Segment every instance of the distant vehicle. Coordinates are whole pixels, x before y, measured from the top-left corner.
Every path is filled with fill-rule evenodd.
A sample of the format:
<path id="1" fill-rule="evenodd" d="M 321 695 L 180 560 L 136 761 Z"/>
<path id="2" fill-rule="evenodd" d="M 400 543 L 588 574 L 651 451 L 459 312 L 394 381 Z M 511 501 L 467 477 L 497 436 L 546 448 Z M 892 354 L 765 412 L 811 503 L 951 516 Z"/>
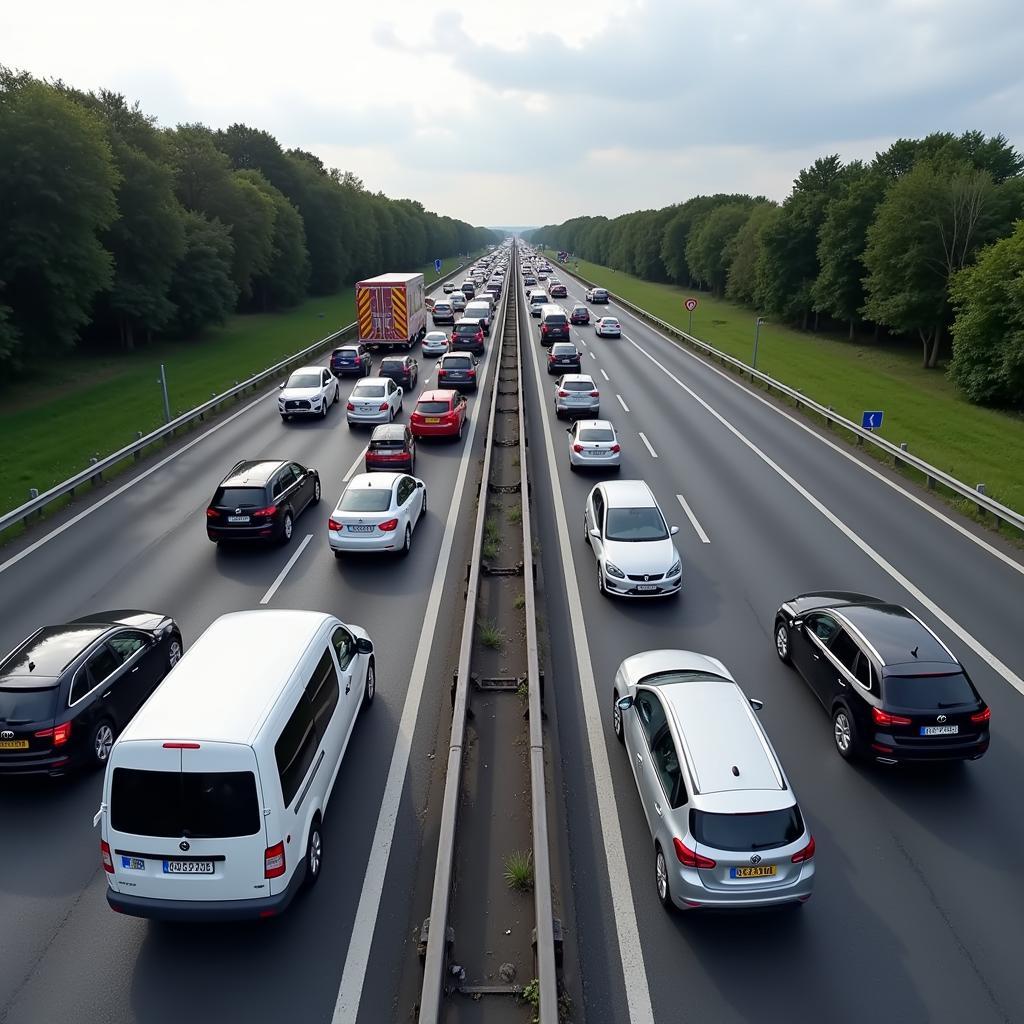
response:
<path id="1" fill-rule="evenodd" d="M 574 325 L 589 325 L 590 321 L 590 313 L 588 307 L 582 304 L 575 304 L 570 313 L 570 323 Z"/>
<path id="2" fill-rule="evenodd" d="M 596 336 L 603 337 L 621 337 L 621 327 L 617 318 L 608 316 L 596 319 L 594 326 L 594 331 Z"/>
<path id="3" fill-rule="evenodd" d="M 602 469 L 609 467 L 619 470 L 621 463 L 621 447 L 614 427 L 610 420 L 590 419 L 581 419 L 576 421 L 567 430 L 569 437 L 569 459 L 571 471 L 583 467 L 594 467 Z"/>
<path id="4" fill-rule="evenodd" d="M 437 389 L 422 392 L 410 419 L 410 428 L 415 438 L 438 437 L 448 437 L 458 441 L 462 437 L 468 413 L 467 399 L 459 391 L 450 389 Z"/>
<path id="5" fill-rule="evenodd" d="M 540 321 L 540 345 L 549 345 L 556 341 L 570 339 L 570 326 L 567 316 L 560 306 L 554 305 L 546 305 L 541 308 Z"/>
<path id="6" fill-rule="evenodd" d="M 361 376 L 368 376 L 372 371 L 372 358 L 368 349 L 364 344 L 342 346 L 333 350 L 330 362 L 330 367 L 333 374 L 339 378 L 350 375 Z"/>
<path id="7" fill-rule="evenodd" d="M 464 319 L 459 320 L 453 328 L 450 345 L 450 351 L 468 351 L 478 355 L 483 354 L 485 346 L 484 336 L 485 331 L 478 319 Z"/>
<path id="8" fill-rule="evenodd" d="M 313 416 L 326 417 L 328 408 L 340 399 L 340 387 L 331 370 L 316 365 L 299 369 L 293 372 L 285 383 L 280 386 L 281 390 L 278 401 L 278 409 L 283 420 L 288 421 L 294 416 Z"/>
<path id="9" fill-rule="evenodd" d="M 0 661 L 0 776 L 33 774 L 59 776 L 78 768 L 99 768 L 106 764 L 116 735 L 122 730 L 183 654 L 181 631 L 173 619 L 161 613 L 133 610 L 95 612 L 65 624 L 40 627 Z"/>
<path id="10" fill-rule="evenodd" d="M 375 551 L 395 552 L 404 557 L 411 551 L 412 532 L 427 511 L 427 498 L 424 482 L 408 474 L 392 473 L 360 473 L 350 480 L 328 522 L 328 544 L 338 559 L 346 552 Z"/>
<path id="11" fill-rule="evenodd" d="M 358 340 L 376 349 L 409 349 L 421 340 L 427 329 L 427 311 L 425 301 L 424 276 L 418 273 L 388 273 L 356 283 L 356 301 Z"/>
<path id="12" fill-rule="evenodd" d="M 424 337 L 421 348 L 421 352 L 423 356 L 427 356 L 434 357 L 442 355 L 449 351 L 449 344 L 448 335 L 443 331 L 430 331 Z"/>
<path id="13" fill-rule="evenodd" d="M 390 378 L 380 377 L 368 377 L 356 385 L 350 395 L 346 407 L 347 420 L 349 427 L 365 424 L 390 423 L 403 409 L 403 389 L 395 384 Z"/>
<path id="14" fill-rule="evenodd" d="M 574 370 L 580 373 L 582 368 L 582 354 L 572 342 L 554 342 L 549 351 L 547 361 L 547 370 L 549 374 L 562 373 Z"/>
<path id="15" fill-rule="evenodd" d="M 540 318 L 542 307 L 550 303 L 549 297 L 545 291 L 539 288 L 529 291 L 529 305 L 531 316 Z"/>
<path id="16" fill-rule="evenodd" d="M 455 388 L 461 391 L 471 390 L 476 391 L 478 387 L 477 368 L 477 362 L 472 354 L 459 352 L 443 356 L 438 362 L 437 378 L 439 386 Z"/>
<path id="17" fill-rule="evenodd" d="M 567 298 L 567 288 L 563 283 L 552 280 L 549 287 L 549 293 L 552 298 Z"/>
<path id="18" fill-rule="evenodd" d="M 525 273 L 523 277 L 523 284 L 525 287 L 534 286 L 538 283 L 536 277 L 531 273 Z"/>
<path id="19" fill-rule="evenodd" d="M 418 379 L 418 362 L 412 356 L 388 356 L 383 358 L 378 369 L 378 376 L 390 378 L 406 392 L 410 391 L 415 385 Z"/>
<path id="20" fill-rule="evenodd" d="M 594 287 L 586 290 L 585 295 L 586 301 L 596 304 L 607 304 L 609 301 L 609 296 L 606 289 L 598 287 Z"/>
<path id="21" fill-rule="evenodd" d="M 554 406 L 556 417 L 560 419 L 565 416 L 582 415 L 597 417 L 600 407 L 600 393 L 591 375 L 577 373 L 575 374 L 565 374 L 555 383 L 555 397 Z"/>
<path id="22" fill-rule="evenodd" d="M 801 594 L 782 604 L 775 619 L 775 649 L 780 660 L 797 668 L 830 717 L 836 750 L 846 760 L 863 757 L 886 764 L 907 762 L 973 760 L 981 757 L 989 748 L 991 711 L 977 692 L 964 667 L 939 637 L 909 610 L 866 595 L 839 591 Z"/>
<path id="23" fill-rule="evenodd" d="M 476 283 L 474 279 L 470 278 L 463 282 L 460 288 L 467 300 L 475 298 L 476 293 Z"/>
<path id="24" fill-rule="evenodd" d="M 242 460 L 237 463 L 221 481 L 206 510 L 206 528 L 209 539 L 219 544 L 229 541 L 262 540 L 284 544 L 291 540 L 295 520 L 306 508 L 319 502 L 321 495 L 321 483 L 317 471 L 295 462 L 285 462 L 278 460 Z"/>
<path id="25" fill-rule="evenodd" d="M 443 284 L 442 289 L 444 294 L 450 294 L 455 291 L 456 287 L 453 281 L 447 281 Z"/>
<path id="26" fill-rule="evenodd" d="M 382 470 L 388 471 L 403 470 L 409 473 L 414 473 L 416 457 L 415 439 L 408 425 L 396 423 L 378 425 L 374 428 L 367 446 L 364 462 L 365 471 Z"/>
<path id="27" fill-rule="evenodd" d="M 456 290 L 451 295 L 449 300 L 456 313 L 460 313 L 464 311 L 468 301 L 465 295 L 460 291 Z"/>

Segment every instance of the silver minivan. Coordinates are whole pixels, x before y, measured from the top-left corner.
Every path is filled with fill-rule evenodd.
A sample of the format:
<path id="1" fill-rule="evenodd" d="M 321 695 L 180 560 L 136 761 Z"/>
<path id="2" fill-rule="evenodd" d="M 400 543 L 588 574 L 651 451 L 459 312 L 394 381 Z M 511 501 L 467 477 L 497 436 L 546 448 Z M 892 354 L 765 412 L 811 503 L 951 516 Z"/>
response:
<path id="1" fill-rule="evenodd" d="M 762 702 L 747 697 L 720 660 L 686 650 L 659 650 L 640 653 L 624 660 L 616 673 L 612 697 L 612 728 L 625 747 L 653 840 L 652 858 L 657 895 L 665 908 L 753 908 L 806 902 L 813 893 L 815 844 L 779 760 L 754 712 L 762 707 Z"/>

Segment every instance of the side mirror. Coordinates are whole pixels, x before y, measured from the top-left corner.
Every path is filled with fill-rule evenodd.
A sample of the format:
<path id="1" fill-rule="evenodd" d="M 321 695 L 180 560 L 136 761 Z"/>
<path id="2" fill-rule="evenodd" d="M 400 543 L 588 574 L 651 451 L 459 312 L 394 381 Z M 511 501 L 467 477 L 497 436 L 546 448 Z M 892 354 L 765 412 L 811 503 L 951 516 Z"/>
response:
<path id="1" fill-rule="evenodd" d="M 590 536 L 593 538 L 600 539 L 601 535 L 600 530 L 596 528 L 592 528 L 590 531 Z"/>
<path id="2" fill-rule="evenodd" d="M 803 627 L 803 620 L 798 618 L 793 621 L 791 625 L 791 629 L 797 629 Z"/>
<path id="3" fill-rule="evenodd" d="M 416 483 L 416 487 L 421 490 L 424 486 L 424 484 L 422 480 L 417 480 Z"/>
<path id="4" fill-rule="evenodd" d="M 573 429 L 572 427 L 568 427 L 567 429 L 566 427 L 566 433 L 571 435 L 573 433 Z"/>
<path id="5" fill-rule="evenodd" d="M 286 386 L 286 382 L 282 382 L 279 386 L 279 390 L 284 390 L 285 386 Z"/>
<path id="6" fill-rule="evenodd" d="M 748 698 L 749 702 L 751 706 L 755 711 L 759 711 L 763 708 L 764 704 L 762 700 L 755 698 Z"/>
<path id="7" fill-rule="evenodd" d="M 622 711 L 626 711 L 633 707 L 634 702 L 634 698 L 628 695 L 621 698 L 616 702 L 616 706 Z"/>
<path id="8" fill-rule="evenodd" d="M 358 653 L 363 654 L 372 654 L 374 650 L 373 644 L 369 639 L 363 638 L 356 638 L 356 648 Z"/>
<path id="9" fill-rule="evenodd" d="M 669 531 L 672 536 L 678 534 L 679 530 L 679 526 L 672 526 Z"/>

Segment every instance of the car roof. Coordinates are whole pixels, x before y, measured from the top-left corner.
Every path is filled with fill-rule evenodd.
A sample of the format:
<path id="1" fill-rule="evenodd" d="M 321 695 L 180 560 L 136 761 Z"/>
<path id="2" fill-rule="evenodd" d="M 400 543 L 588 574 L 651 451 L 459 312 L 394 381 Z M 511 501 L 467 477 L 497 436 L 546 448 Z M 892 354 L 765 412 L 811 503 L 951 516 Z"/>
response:
<path id="1" fill-rule="evenodd" d="M 361 489 L 392 489 L 398 479 L 409 474 L 393 472 L 376 472 L 372 473 L 362 473 L 354 475 L 346 486 L 346 490 Z"/>
<path id="2" fill-rule="evenodd" d="M 382 385 L 386 386 L 390 381 L 390 378 L 379 376 L 367 376 L 356 382 L 355 387 L 359 387 L 365 385 Z"/>
<path id="3" fill-rule="evenodd" d="M 381 364 L 382 365 L 386 362 L 393 361 L 404 362 L 412 358 L 410 357 L 412 356 L 399 354 L 390 354 L 382 357 Z"/>
<path id="4" fill-rule="evenodd" d="M 574 342 L 570 341 L 557 341 L 552 343 L 551 348 L 552 351 L 557 348 L 572 348 L 578 355 L 579 353 Z"/>
<path id="5" fill-rule="evenodd" d="M 40 628 L 4 657 L 0 665 L 0 689 L 51 687 L 55 679 L 91 644 L 111 628 L 111 623 L 70 623 Z"/>
<path id="6" fill-rule="evenodd" d="M 582 418 L 575 421 L 576 428 L 591 428 L 606 429 L 611 430 L 614 434 L 615 430 L 614 424 L 610 420 L 604 419 L 584 419 Z"/>
<path id="7" fill-rule="evenodd" d="M 250 486 L 264 486 L 275 472 L 285 464 L 280 460 L 243 460 L 235 465 L 231 471 L 222 479 L 220 486 L 224 487 L 231 486 L 241 487 Z"/>
<path id="8" fill-rule="evenodd" d="M 172 739 L 205 740 L 251 744 L 282 693 L 286 681 L 324 623 L 335 619 L 327 613 L 311 611 L 259 609 L 228 613 L 215 620 L 196 641 L 121 734 L 118 743 Z"/>
<path id="9" fill-rule="evenodd" d="M 651 490 L 644 480 L 612 480 L 604 481 L 598 485 L 603 489 L 609 504 L 624 507 L 655 507 L 657 503 Z"/>
<path id="10" fill-rule="evenodd" d="M 326 367 L 318 366 L 304 366 L 295 369 L 289 376 L 305 372 L 321 374 Z"/>
<path id="11" fill-rule="evenodd" d="M 562 375 L 561 380 L 564 381 L 580 381 L 593 383 L 592 375 L 579 373 L 567 373 Z"/>
<path id="12" fill-rule="evenodd" d="M 898 605 L 877 603 L 841 605 L 833 607 L 839 618 L 847 620 L 874 650 L 884 666 L 931 664 L 945 664 L 959 670 L 959 662 L 928 628 L 908 610 Z"/>
<path id="13" fill-rule="evenodd" d="M 408 428 L 406 424 L 382 424 L 375 427 L 371 435 L 370 440 L 387 438 L 388 439 L 404 439 L 406 431 Z"/>
<path id="14" fill-rule="evenodd" d="M 425 391 L 420 394 L 418 401 L 449 401 L 458 396 L 458 391 L 452 389 L 436 389 Z"/>

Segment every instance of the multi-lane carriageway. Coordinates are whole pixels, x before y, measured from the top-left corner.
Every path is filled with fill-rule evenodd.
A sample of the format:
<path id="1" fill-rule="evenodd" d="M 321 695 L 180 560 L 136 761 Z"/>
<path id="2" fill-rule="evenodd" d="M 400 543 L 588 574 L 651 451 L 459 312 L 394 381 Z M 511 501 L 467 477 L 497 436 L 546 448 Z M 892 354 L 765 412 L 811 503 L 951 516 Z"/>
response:
<path id="1" fill-rule="evenodd" d="M 1024 838 L 1018 783 L 1024 761 L 1024 643 L 1020 629 L 1024 566 L 1001 542 L 724 373 L 702 362 L 612 304 L 625 332 L 620 340 L 596 339 L 590 327 L 572 331 L 624 443 L 623 477 L 644 477 L 680 531 L 686 585 L 681 599 L 662 604 L 608 602 L 596 593 L 592 555 L 580 536 L 583 500 L 593 480 L 568 472 L 563 422 L 557 420 L 533 320 L 524 356 L 527 427 L 544 630 L 548 635 L 547 695 L 560 783 L 551 820 L 567 936 L 565 973 L 577 1020 L 606 1022 L 883 1021 L 1024 1021 L 1024 991 L 1018 968 L 1024 920 L 1020 859 Z M 485 411 L 472 399 L 472 428 L 462 445 L 421 448 L 417 469 L 430 490 L 431 511 L 406 562 L 334 562 L 323 541 L 330 501 L 359 459 L 366 434 L 349 432 L 335 409 L 323 423 L 281 424 L 272 392 L 185 441 L 156 472 L 147 464 L 0 553 L 0 647 L 8 649 L 38 625 L 105 608 L 149 606 L 175 615 L 189 641 L 224 611 L 260 606 L 322 608 L 367 626 L 378 647 L 379 689 L 373 712 L 358 724 L 326 821 L 324 874 L 315 894 L 277 921 L 217 928 L 152 925 L 108 911 L 91 820 L 100 794 L 96 775 L 32 785 L 0 780 L 0 1022 L 404 1021 L 411 1018 L 405 994 L 418 989 L 415 933 L 428 905 L 439 795 L 435 754 L 445 747 L 450 675 Z M 766 700 L 762 717 L 816 834 L 816 896 L 798 912 L 670 917 L 657 905 L 646 823 L 607 715 L 612 674 L 624 655 L 670 645 L 721 656 L 749 693 Z M 907 604 L 937 630 L 964 662 L 992 709 L 993 745 L 984 760 L 945 772 L 851 768 L 834 753 L 827 719 L 806 687 L 776 661 L 771 644 L 772 613 L 785 596 L 830 586 L 859 590 Z M 241 456 L 288 456 L 319 468 L 328 499 L 300 519 L 289 549 L 219 553 L 206 541 L 201 512 L 224 470 Z M 567 306 L 583 297 L 570 279 Z"/>

